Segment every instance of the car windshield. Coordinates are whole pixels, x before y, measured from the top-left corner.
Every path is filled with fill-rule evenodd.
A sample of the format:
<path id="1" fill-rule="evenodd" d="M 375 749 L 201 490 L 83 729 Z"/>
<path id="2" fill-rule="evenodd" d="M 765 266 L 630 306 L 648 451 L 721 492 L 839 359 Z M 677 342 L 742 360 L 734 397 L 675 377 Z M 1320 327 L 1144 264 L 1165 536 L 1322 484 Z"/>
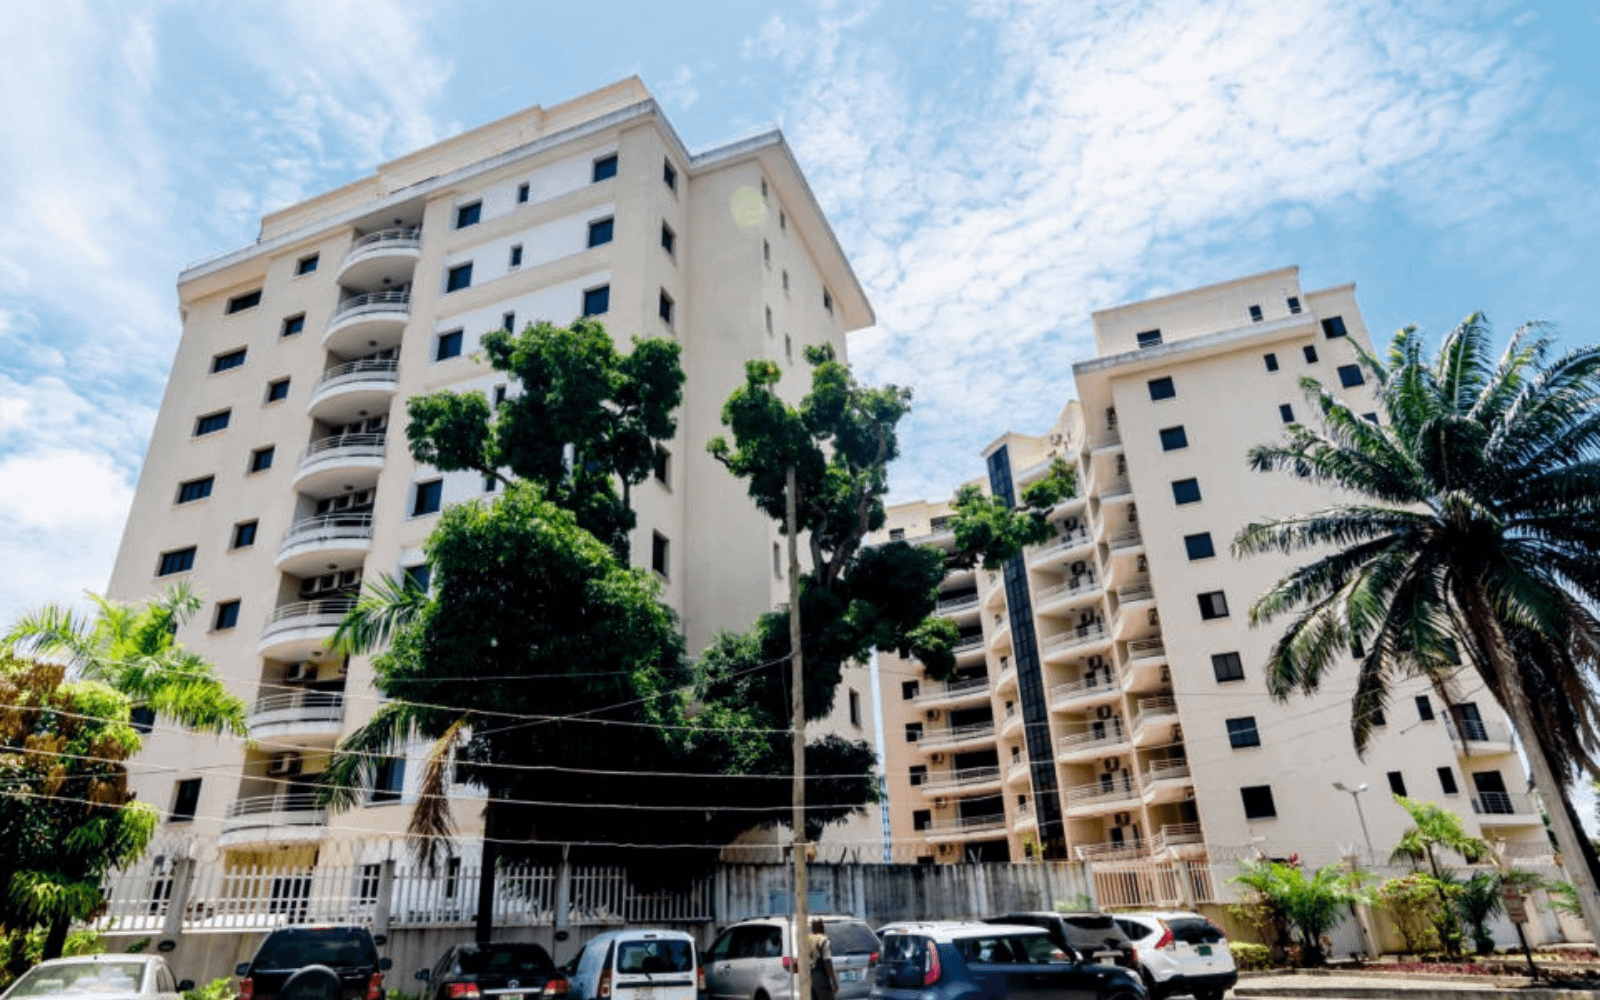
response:
<path id="1" fill-rule="evenodd" d="M 297 930 L 275 932 L 263 944 L 253 964 L 255 969 L 297 969 L 316 964 L 338 967 L 377 964 L 378 957 L 371 937 L 353 929 L 345 933 Z"/>
<path id="2" fill-rule="evenodd" d="M 677 972 L 691 972 L 694 968 L 694 950 L 690 942 L 679 939 L 633 940 L 619 942 L 615 967 L 618 973 L 627 974 Z"/>
<path id="3" fill-rule="evenodd" d="M 970 964 L 1071 964 L 1072 958 L 1045 933 L 1034 934 L 1017 934 L 963 938 L 955 942 L 957 949 Z"/>
<path id="4" fill-rule="evenodd" d="M 545 949 L 536 944 L 516 944 L 490 945 L 477 950 L 464 950 L 460 955 L 460 967 L 463 974 L 499 974 L 548 975 L 554 971 L 553 962 Z"/>
<path id="5" fill-rule="evenodd" d="M 832 921 L 824 924 L 826 934 L 829 940 L 832 952 L 836 955 L 870 954 L 879 950 L 880 944 L 875 934 L 863 923 L 855 921 Z"/>
<path id="6" fill-rule="evenodd" d="M 76 996 L 91 996 L 97 994 L 138 993 L 144 968 L 142 963 L 130 961 L 102 961 L 98 962 L 70 963 L 36 967 L 25 974 L 12 989 L 9 995 L 13 997 L 34 997 L 60 994 Z"/>

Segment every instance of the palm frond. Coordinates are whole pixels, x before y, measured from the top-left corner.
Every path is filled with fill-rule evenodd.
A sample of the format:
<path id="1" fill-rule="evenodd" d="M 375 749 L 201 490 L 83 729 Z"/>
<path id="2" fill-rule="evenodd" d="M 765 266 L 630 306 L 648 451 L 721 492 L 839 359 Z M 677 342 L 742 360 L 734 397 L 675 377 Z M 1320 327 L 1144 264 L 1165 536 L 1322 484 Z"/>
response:
<path id="1" fill-rule="evenodd" d="M 413 736 L 418 730 L 418 709 L 408 703 L 389 702 L 380 706 L 371 719 L 347 736 L 330 756 L 317 790 L 318 803 L 334 811 L 342 811 L 359 806 L 375 783 L 378 769 L 382 761 Z"/>
<path id="2" fill-rule="evenodd" d="M 386 645 L 395 632 L 417 618 L 429 602 L 428 594 L 408 579 L 402 580 L 386 573 L 375 579 L 369 579 L 358 602 L 346 615 L 329 641 L 329 648 L 344 655 L 357 655 L 370 652 Z"/>
<path id="3" fill-rule="evenodd" d="M 457 752 L 468 737 L 472 718 L 469 713 L 458 719 L 434 742 L 426 762 L 418 798 L 408 824 L 408 835 L 413 852 L 432 875 L 436 871 L 439 847 L 454 836 L 454 826 L 448 795 L 449 781 Z"/>

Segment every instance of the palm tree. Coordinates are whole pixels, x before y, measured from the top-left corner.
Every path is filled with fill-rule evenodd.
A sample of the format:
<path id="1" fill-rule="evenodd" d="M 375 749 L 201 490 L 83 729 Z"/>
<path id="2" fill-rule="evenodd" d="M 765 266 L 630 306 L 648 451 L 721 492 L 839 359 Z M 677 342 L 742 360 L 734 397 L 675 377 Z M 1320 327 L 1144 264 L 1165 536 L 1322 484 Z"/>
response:
<path id="1" fill-rule="evenodd" d="M 1556 357 L 1551 338 L 1537 324 L 1520 327 L 1497 362 L 1491 357 L 1488 321 L 1476 313 L 1448 334 L 1431 361 L 1414 326 L 1398 332 L 1383 360 L 1356 347 L 1361 367 L 1372 377 L 1385 420 L 1370 423 L 1311 378 L 1301 384 L 1320 414 L 1322 430 L 1292 424 L 1281 443 L 1252 448 L 1249 461 L 1258 472 L 1282 470 L 1351 495 L 1350 502 L 1309 513 L 1246 525 L 1232 544 L 1236 555 L 1317 551 L 1315 560 L 1290 572 L 1256 601 L 1249 614 L 1253 625 L 1294 614 L 1269 656 L 1268 687 L 1278 698 L 1315 690 L 1347 649 L 1360 649 L 1351 731 L 1361 752 L 1393 685 L 1406 677 L 1426 677 L 1447 700 L 1461 651 L 1510 716 L 1526 751 L 1535 785 L 1550 803 L 1561 801 L 1561 789 L 1529 696 L 1574 699 L 1577 725 L 1596 716 L 1593 679 L 1600 656 L 1600 623 L 1589 609 L 1600 599 L 1600 564 L 1591 555 L 1600 544 L 1600 350 L 1590 346 Z M 1587 865 L 1572 865 L 1589 929 L 1600 938 L 1600 903 Z M 1550 810 L 1559 845 L 1569 859 L 1582 859 L 1578 833 L 1566 809 Z M 1591 767 L 1592 728 L 1557 735 Z M 1530 644 L 1549 653 L 1536 669 L 1514 651 Z"/>
<path id="2" fill-rule="evenodd" d="M 1361 873 L 1335 865 L 1324 866 L 1308 877 L 1298 864 L 1267 861 L 1245 866 L 1245 871 L 1229 880 L 1253 890 L 1279 916 L 1299 941 L 1301 962 L 1304 966 L 1320 966 L 1326 960 L 1321 941 L 1342 919 L 1344 909 L 1354 904 L 1370 902 L 1368 894 L 1361 889 Z"/>
<path id="3" fill-rule="evenodd" d="M 246 703 L 229 693 L 210 662 L 177 644 L 176 630 L 204 605 L 202 599 L 189 585 L 181 583 L 142 603 L 118 603 L 89 592 L 96 609 L 92 617 L 82 615 L 54 603 L 23 615 L 0 638 L 0 647 L 22 654 L 65 661 L 81 678 L 101 681 L 129 698 L 132 702 L 198 731 L 248 735 Z"/>
<path id="4" fill-rule="evenodd" d="M 1480 872 L 1458 885 L 1460 890 L 1453 902 L 1455 913 L 1462 923 L 1472 934 L 1475 951 L 1480 955 L 1488 955 L 1494 951 L 1494 938 L 1488 927 L 1489 921 L 1504 910 L 1504 902 L 1502 892 L 1502 876 L 1495 872 Z"/>
<path id="5" fill-rule="evenodd" d="M 1465 832 L 1460 816 L 1435 804 L 1417 801 L 1396 794 L 1395 801 L 1412 817 L 1413 825 L 1406 830 L 1392 852 L 1390 860 L 1410 862 L 1415 865 L 1427 860 L 1439 897 L 1439 935 L 1441 941 L 1453 955 L 1459 950 L 1459 931 L 1454 927 L 1450 917 L 1453 907 L 1444 888 L 1451 878 L 1451 873 L 1441 867 L 1437 853 L 1439 849 L 1449 850 L 1461 856 L 1469 864 L 1478 863 L 1491 855 L 1488 843 Z"/>

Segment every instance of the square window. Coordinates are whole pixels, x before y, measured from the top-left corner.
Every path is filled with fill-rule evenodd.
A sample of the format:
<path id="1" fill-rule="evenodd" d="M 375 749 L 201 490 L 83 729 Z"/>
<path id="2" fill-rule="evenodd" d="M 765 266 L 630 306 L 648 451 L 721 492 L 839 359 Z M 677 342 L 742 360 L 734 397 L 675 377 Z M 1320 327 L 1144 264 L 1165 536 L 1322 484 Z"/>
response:
<path id="1" fill-rule="evenodd" d="M 525 182 L 518 185 L 516 199 L 518 204 L 524 204 L 529 201 L 530 193 L 530 184 Z"/>
<path id="2" fill-rule="evenodd" d="M 1286 299 L 1286 303 L 1290 313 L 1294 315 L 1300 314 L 1302 310 L 1301 303 L 1298 297 L 1291 296 Z"/>
<path id="3" fill-rule="evenodd" d="M 1275 372 L 1279 370 L 1279 363 L 1275 353 L 1269 352 L 1263 355 L 1263 358 L 1267 372 Z"/>
<path id="4" fill-rule="evenodd" d="M 246 361 L 247 349 L 241 348 L 236 350 L 218 354 L 213 357 L 210 371 L 213 373 L 218 373 L 242 366 Z"/>
<path id="5" fill-rule="evenodd" d="M 192 502 L 209 497 L 212 491 L 214 476 L 206 476 L 201 478 L 180 483 L 176 503 L 180 504 Z"/>
<path id="6" fill-rule="evenodd" d="M 230 544 L 231 549 L 247 548 L 254 545 L 258 526 L 258 521 L 252 520 L 251 521 L 236 523 L 233 528 Z"/>
<path id="7" fill-rule="evenodd" d="M 1171 486 L 1175 503 L 1179 505 L 1185 505 L 1201 501 L 1201 494 L 1197 479 L 1189 478 L 1172 482 Z"/>
<path id="8" fill-rule="evenodd" d="M 523 248 L 521 244 L 511 246 L 509 251 L 508 268 L 517 268 L 521 266 L 523 259 Z"/>
<path id="9" fill-rule="evenodd" d="M 660 242 L 661 247 L 670 255 L 675 253 L 675 233 L 664 221 L 661 227 Z"/>
<path id="10" fill-rule="evenodd" d="M 920 741 L 923 734 L 923 724 L 920 722 L 913 722 L 905 724 L 905 738 L 908 743 L 914 743 Z"/>
<path id="11" fill-rule="evenodd" d="M 654 572 L 664 577 L 669 577 L 669 539 L 657 532 L 652 532 L 651 565 Z"/>
<path id="12" fill-rule="evenodd" d="M 1182 449 L 1188 446 L 1185 428 L 1182 425 L 1160 429 L 1159 434 L 1163 451 L 1169 451 Z"/>
<path id="13" fill-rule="evenodd" d="M 1302 348 L 1304 359 L 1308 364 L 1313 364 L 1318 362 L 1318 354 L 1314 345 L 1307 345 Z"/>
<path id="14" fill-rule="evenodd" d="M 1437 768 L 1437 773 L 1443 795 L 1451 795 L 1457 794 L 1459 790 L 1452 768 L 1447 766 Z"/>
<path id="15" fill-rule="evenodd" d="M 291 379 L 283 378 L 268 383 L 265 402 L 271 403 L 283 400 L 288 397 Z"/>
<path id="16" fill-rule="evenodd" d="M 609 217 L 602 219 L 591 221 L 588 226 L 587 246 L 591 248 L 603 245 L 612 242 L 614 234 L 614 218 Z"/>
<path id="17" fill-rule="evenodd" d="M 1333 339 L 1347 336 L 1347 331 L 1342 316 L 1334 316 L 1322 320 L 1321 325 L 1325 338 Z"/>
<path id="18" fill-rule="evenodd" d="M 185 822 L 195 820 L 202 783 L 202 778 L 178 780 L 174 786 L 173 803 L 168 822 Z"/>
<path id="19" fill-rule="evenodd" d="M 1149 380 L 1147 384 L 1151 400 L 1157 401 L 1174 398 L 1176 394 L 1174 380 L 1170 377 L 1162 377 L 1155 379 Z"/>
<path id="20" fill-rule="evenodd" d="M 445 292 L 448 293 L 466 289 L 471 286 L 473 274 L 473 263 L 469 262 L 451 267 L 447 271 Z"/>
<path id="21" fill-rule="evenodd" d="M 1415 703 L 1418 711 L 1419 721 L 1434 721 L 1435 715 L 1428 695 L 1420 695 L 1415 697 Z"/>
<path id="22" fill-rule="evenodd" d="M 260 306 L 262 299 L 262 289 L 257 289 L 231 298 L 227 301 L 225 312 L 230 315 Z"/>
<path id="23" fill-rule="evenodd" d="M 1255 717 L 1240 717 L 1225 720 L 1230 746 L 1235 749 L 1255 747 L 1259 747 L 1261 743 Z"/>
<path id="24" fill-rule="evenodd" d="M 152 732 L 156 718 L 155 710 L 145 705 L 131 707 L 129 724 L 139 734 L 148 734 Z"/>
<path id="25" fill-rule="evenodd" d="M 1279 405 L 1278 410 L 1281 421 L 1286 424 L 1293 423 L 1295 419 L 1292 406 L 1286 403 Z"/>
<path id="26" fill-rule="evenodd" d="M 1240 791 L 1246 819 L 1263 819 L 1276 817 L 1275 805 L 1270 785 L 1242 787 Z"/>
<path id="27" fill-rule="evenodd" d="M 1200 612 L 1203 620 L 1214 620 L 1229 617 L 1229 611 L 1224 591 L 1218 590 L 1197 595 Z"/>
<path id="28" fill-rule="evenodd" d="M 1184 539 L 1187 555 L 1190 561 L 1213 558 L 1215 554 L 1213 540 L 1208 531 L 1196 534 L 1186 535 Z"/>
<path id="29" fill-rule="evenodd" d="M 582 316 L 603 315 L 609 311 L 609 285 L 604 285 L 583 291 Z"/>
<path id="30" fill-rule="evenodd" d="M 479 201 L 457 207 L 455 218 L 455 229 L 463 229 L 478 224 L 481 218 L 482 203 Z"/>
<path id="31" fill-rule="evenodd" d="M 231 410 L 224 410 L 201 416 L 197 418 L 194 433 L 195 437 L 218 432 L 228 427 Z"/>
<path id="32" fill-rule="evenodd" d="M 928 769 L 926 765 L 914 765 L 908 768 L 908 778 L 909 784 L 913 787 L 918 787 L 924 785 L 927 779 Z"/>
<path id="33" fill-rule="evenodd" d="M 186 548 L 164 552 L 160 556 L 158 567 L 157 576 L 165 576 L 190 571 L 193 567 L 196 551 L 194 545 Z"/>
<path id="34" fill-rule="evenodd" d="M 660 290 L 658 300 L 658 317 L 669 326 L 673 325 L 674 307 L 674 301 L 664 290 Z"/>
<path id="35" fill-rule="evenodd" d="M 515 327 L 516 315 L 514 311 L 508 311 L 503 314 L 502 319 L 502 329 L 507 332 L 513 332 Z"/>
<path id="36" fill-rule="evenodd" d="M 663 183 L 670 189 L 676 191 L 677 172 L 669 160 L 663 160 Z"/>
<path id="37" fill-rule="evenodd" d="M 482 490 L 486 493 L 491 493 L 495 492 L 499 484 L 499 479 L 493 474 L 484 472 L 482 482 Z"/>
<path id="38" fill-rule="evenodd" d="M 217 603 L 214 617 L 213 630 L 222 630 L 231 629 L 237 626 L 241 602 L 237 599 Z"/>
<path id="39" fill-rule="evenodd" d="M 411 516 L 423 516 L 436 513 L 440 510 L 442 501 L 442 479 L 436 479 L 417 483 L 414 489 L 414 497 Z"/>
<path id="40" fill-rule="evenodd" d="M 1342 386 L 1348 388 L 1363 385 L 1365 381 L 1363 372 L 1358 364 L 1350 364 L 1337 367 L 1337 372 Z"/>
<path id="41" fill-rule="evenodd" d="M 1260 305 L 1253 304 L 1248 307 L 1249 315 L 1252 322 L 1258 323 L 1263 321 L 1264 317 L 1263 311 Z"/>
<path id="42" fill-rule="evenodd" d="M 1398 771 L 1387 772 L 1387 779 L 1392 794 L 1399 796 L 1405 796 L 1407 792 L 1402 772 Z"/>
<path id="43" fill-rule="evenodd" d="M 1136 340 L 1138 348 L 1143 349 L 1159 346 L 1162 342 L 1162 332 L 1158 329 L 1137 333 Z"/>
<path id="44" fill-rule="evenodd" d="M 1230 682 L 1244 680 L 1241 656 L 1237 651 L 1218 654 L 1213 654 L 1211 658 L 1215 679 L 1219 682 Z"/>
<path id="45" fill-rule="evenodd" d="M 319 254 L 313 254 L 298 259 L 296 267 L 296 275 L 304 275 L 312 273 L 316 271 L 319 263 Z"/>
<path id="46" fill-rule="evenodd" d="M 404 785 L 405 758 L 388 757 L 379 762 L 374 775 L 374 783 L 369 802 L 373 804 L 391 803 L 400 801 Z M 376 897 L 375 886 L 372 895 Z"/>
<path id="47" fill-rule="evenodd" d="M 598 182 L 615 177 L 618 169 L 618 157 L 615 153 L 593 160 L 592 171 L 592 182 Z"/>
<path id="48" fill-rule="evenodd" d="M 924 831 L 930 829 L 932 824 L 931 814 L 931 810 L 913 810 L 913 827 L 915 831 Z"/>
<path id="49" fill-rule="evenodd" d="M 664 447 L 658 445 L 655 449 L 653 460 L 653 474 L 655 479 L 663 485 L 670 485 L 670 452 Z"/>
<path id="50" fill-rule="evenodd" d="M 284 319 L 280 333 L 280 337 L 288 337 L 297 335 L 303 332 L 305 319 L 304 314 L 298 314 Z"/>
<path id="51" fill-rule="evenodd" d="M 269 445 L 252 451 L 247 472 L 254 473 L 264 471 L 272 468 L 275 450 L 274 446 Z"/>
<path id="52" fill-rule="evenodd" d="M 913 700 L 918 697 L 920 686 L 919 682 L 915 680 L 902 682 L 902 699 L 908 701 Z"/>
<path id="53" fill-rule="evenodd" d="M 425 593 L 430 589 L 431 579 L 431 567 L 425 563 L 403 567 L 404 584 L 408 587 Z"/>
<path id="54" fill-rule="evenodd" d="M 443 333 L 438 336 L 434 361 L 441 361 L 459 356 L 462 352 L 464 334 L 460 329 Z"/>

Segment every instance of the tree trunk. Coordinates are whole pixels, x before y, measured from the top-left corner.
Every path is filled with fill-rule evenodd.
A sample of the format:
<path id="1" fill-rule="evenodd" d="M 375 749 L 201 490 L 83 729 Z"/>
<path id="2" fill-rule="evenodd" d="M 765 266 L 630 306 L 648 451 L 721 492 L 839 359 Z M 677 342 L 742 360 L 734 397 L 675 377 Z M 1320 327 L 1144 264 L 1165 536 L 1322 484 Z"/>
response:
<path id="1" fill-rule="evenodd" d="M 44 943 L 41 955 L 41 960 L 46 960 L 61 957 L 66 941 L 70 925 L 70 917 L 63 915 L 58 917 L 52 922 Z"/>
<path id="2" fill-rule="evenodd" d="M 494 924 L 495 882 L 498 864 L 499 846 L 497 839 L 496 804 L 490 803 L 485 806 L 485 817 L 480 880 L 478 888 L 478 900 L 475 927 L 475 941 L 481 945 L 487 944 L 493 940 Z"/>

